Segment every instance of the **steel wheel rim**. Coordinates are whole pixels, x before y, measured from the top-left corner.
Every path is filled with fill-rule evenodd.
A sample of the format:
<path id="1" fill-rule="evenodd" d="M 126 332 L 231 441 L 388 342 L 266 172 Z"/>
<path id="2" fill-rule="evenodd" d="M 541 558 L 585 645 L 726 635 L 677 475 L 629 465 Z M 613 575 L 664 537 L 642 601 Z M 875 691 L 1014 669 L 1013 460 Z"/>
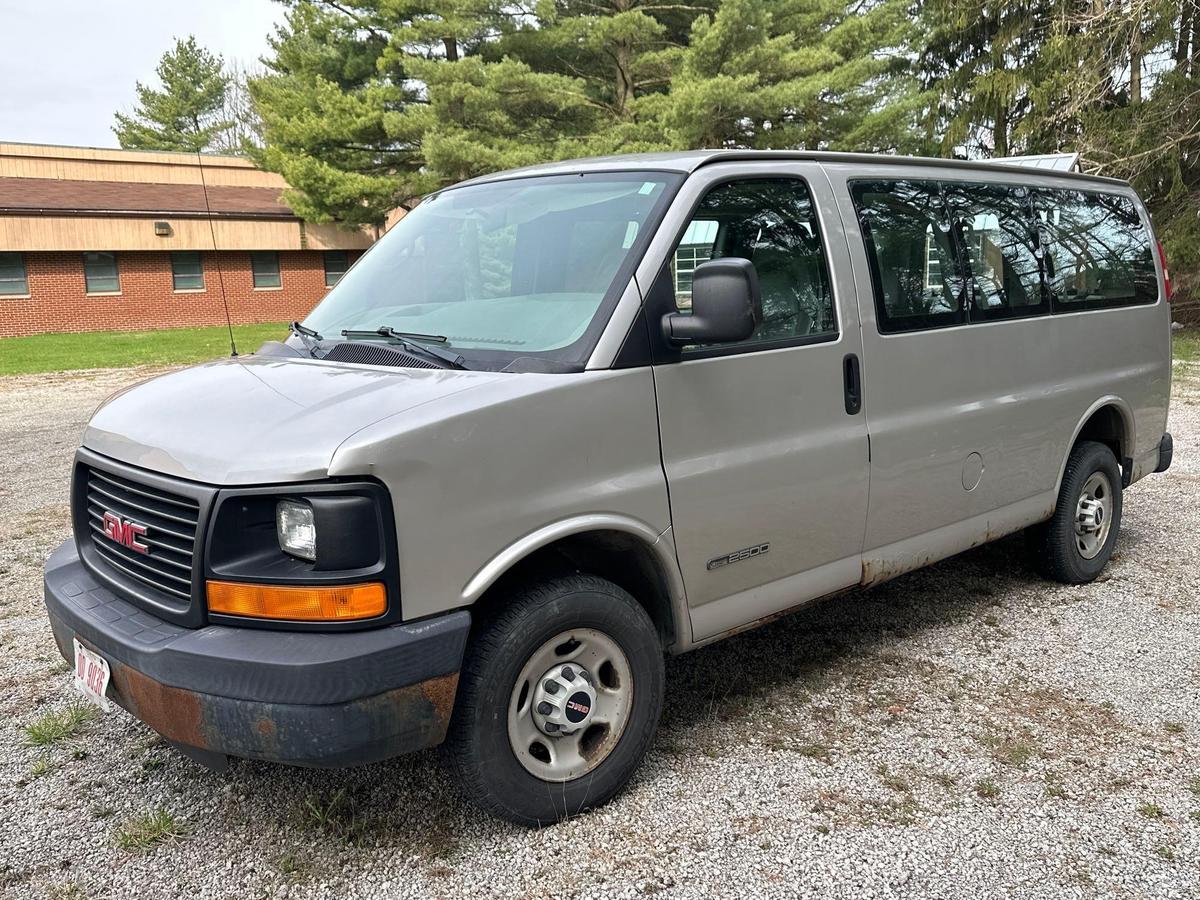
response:
<path id="1" fill-rule="evenodd" d="M 567 629 L 542 644 L 525 663 L 512 688 L 507 715 L 507 730 L 512 751 L 525 770 L 539 779 L 550 782 L 567 782 L 592 771 L 607 758 L 620 740 L 629 718 L 634 689 L 631 667 L 625 654 L 613 639 L 597 629 Z M 544 675 L 566 662 L 591 674 L 595 698 L 586 726 L 570 734 L 549 735 L 538 726 L 534 714 L 535 692 Z"/>
<path id="2" fill-rule="evenodd" d="M 1111 481 L 1104 472 L 1096 471 L 1085 482 L 1078 499 L 1075 520 L 1075 536 L 1076 548 L 1083 558 L 1089 560 L 1095 558 L 1105 546 L 1112 527 L 1113 509 L 1113 491 Z"/>

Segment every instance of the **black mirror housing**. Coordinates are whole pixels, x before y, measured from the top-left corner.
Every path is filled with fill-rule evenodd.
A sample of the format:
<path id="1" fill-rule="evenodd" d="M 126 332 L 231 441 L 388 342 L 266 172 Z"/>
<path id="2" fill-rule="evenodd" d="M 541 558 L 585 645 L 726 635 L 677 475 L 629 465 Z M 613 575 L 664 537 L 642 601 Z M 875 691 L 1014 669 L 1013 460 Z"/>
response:
<path id="1" fill-rule="evenodd" d="M 751 261 L 740 258 L 730 257 L 707 261 L 697 266 L 693 274 L 691 315 L 673 311 L 662 318 L 662 330 L 667 341 L 675 345 L 728 343 L 744 340 L 751 336 L 762 320 L 761 295 L 756 271 Z"/>

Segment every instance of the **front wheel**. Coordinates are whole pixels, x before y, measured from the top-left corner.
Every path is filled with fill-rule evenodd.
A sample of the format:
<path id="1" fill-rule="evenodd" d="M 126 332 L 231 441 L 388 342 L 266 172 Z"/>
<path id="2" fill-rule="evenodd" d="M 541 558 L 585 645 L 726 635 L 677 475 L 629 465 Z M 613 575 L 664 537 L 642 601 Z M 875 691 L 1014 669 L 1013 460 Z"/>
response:
<path id="1" fill-rule="evenodd" d="M 492 813 L 528 826 L 549 824 L 606 802 L 627 782 L 642 760 L 655 733 L 663 702 L 663 655 L 654 624 L 636 600 L 617 585 L 589 574 L 554 578 L 516 591 L 473 637 L 464 662 L 446 752 L 454 776 L 470 800 Z"/>
<path id="2" fill-rule="evenodd" d="M 1054 514 L 1049 521 L 1028 530 L 1027 535 L 1036 566 L 1047 577 L 1066 584 L 1080 584 L 1092 581 L 1099 575 L 1110 558 L 1118 535 L 1122 511 L 1122 486 L 1120 469 L 1111 448 L 1097 442 L 1081 441 L 1073 448 L 1065 470 Z"/>

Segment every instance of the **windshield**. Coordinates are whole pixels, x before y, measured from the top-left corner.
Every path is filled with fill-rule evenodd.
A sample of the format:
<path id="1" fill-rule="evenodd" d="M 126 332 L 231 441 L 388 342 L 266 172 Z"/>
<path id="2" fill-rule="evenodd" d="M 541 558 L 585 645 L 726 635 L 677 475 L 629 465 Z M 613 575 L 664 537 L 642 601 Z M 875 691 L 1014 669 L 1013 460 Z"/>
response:
<path id="1" fill-rule="evenodd" d="M 648 238 L 652 222 L 679 176 L 645 171 L 533 177 L 446 190 L 427 198 L 395 226 L 344 277 L 303 323 L 327 339 L 341 339 L 343 330 L 373 331 L 385 325 L 397 332 L 446 338 L 439 346 L 459 353 L 471 368 L 523 368 L 517 361 L 530 356 L 567 369 L 583 366 Z"/>

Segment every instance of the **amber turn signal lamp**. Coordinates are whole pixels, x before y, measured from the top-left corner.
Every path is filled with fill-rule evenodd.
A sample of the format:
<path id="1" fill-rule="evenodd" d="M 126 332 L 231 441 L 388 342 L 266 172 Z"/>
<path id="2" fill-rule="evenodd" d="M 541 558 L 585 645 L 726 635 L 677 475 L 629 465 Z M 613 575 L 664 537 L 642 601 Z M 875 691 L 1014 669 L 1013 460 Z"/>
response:
<path id="1" fill-rule="evenodd" d="M 351 621 L 378 617 L 386 611 L 386 590 L 384 584 L 378 582 L 324 587 L 270 585 L 214 581 L 207 581 L 208 612 L 254 618 L 301 621 Z"/>

